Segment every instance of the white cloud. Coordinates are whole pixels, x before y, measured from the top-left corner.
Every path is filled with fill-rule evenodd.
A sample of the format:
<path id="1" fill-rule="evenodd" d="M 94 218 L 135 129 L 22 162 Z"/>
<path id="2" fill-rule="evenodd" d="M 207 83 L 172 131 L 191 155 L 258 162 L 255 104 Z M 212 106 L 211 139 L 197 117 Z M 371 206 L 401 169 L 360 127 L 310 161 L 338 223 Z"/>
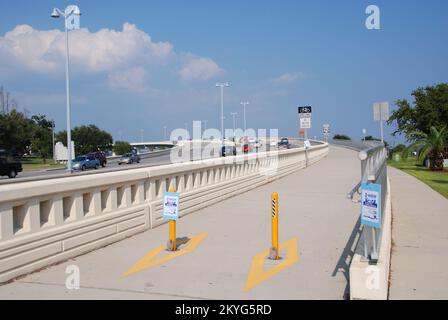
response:
<path id="1" fill-rule="evenodd" d="M 179 73 L 182 79 L 187 80 L 195 80 L 193 79 L 202 80 L 208 80 L 225 72 L 220 68 L 216 62 L 209 58 L 199 57 L 192 55 L 187 55 L 184 61 L 183 66 Z"/>
<path id="2" fill-rule="evenodd" d="M 145 91 L 145 85 L 146 71 L 141 67 L 135 67 L 137 68 L 132 68 L 124 71 L 120 71 L 109 74 L 108 78 L 108 82 L 111 87 L 117 89 L 123 89 L 136 92 L 140 92 Z"/>
<path id="3" fill-rule="evenodd" d="M 132 24 L 124 23 L 122 32 L 108 29 L 102 29 L 96 32 L 92 33 L 85 29 L 69 32 L 70 46 L 70 57 L 73 70 L 92 73 L 115 70 L 131 65 L 136 62 L 148 64 L 162 62 L 173 54 L 172 44 L 165 42 L 153 42 L 150 36 Z M 63 63 L 65 56 L 65 33 L 58 30 L 52 30 L 44 31 L 36 30 L 27 25 L 18 25 L 11 31 L 6 33 L 4 37 L 0 37 L 0 56 L 2 60 L 17 64 L 34 71 L 47 73 L 63 69 Z"/>
<path id="4" fill-rule="evenodd" d="M 224 71 L 212 59 L 189 54 L 183 54 L 177 55 L 169 42 L 154 42 L 150 35 L 139 29 L 134 24 L 124 23 L 121 32 L 105 28 L 92 33 L 86 28 L 69 32 L 71 69 L 73 73 L 90 74 L 105 74 L 105 81 L 110 87 L 135 91 L 143 91 L 149 87 L 144 84 L 148 74 L 155 80 L 154 72 L 163 72 L 163 77 L 172 72 L 160 71 L 160 66 L 171 69 L 181 64 L 181 69 L 178 73 L 182 79 L 197 80 L 208 80 Z M 31 71 L 43 74 L 52 74 L 65 72 L 65 32 L 58 30 L 37 30 L 28 25 L 19 25 L 0 38 L 0 70 L 20 70 Z"/>
<path id="5" fill-rule="evenodd" d="M 303 78 L 303 75 L 300 73 L 286 73 L 272 79 L 270 80 L 275 84 L 279 84 L 277 85 L 285 84 L 289 84 L 294 82 L 298 80 Z"/>

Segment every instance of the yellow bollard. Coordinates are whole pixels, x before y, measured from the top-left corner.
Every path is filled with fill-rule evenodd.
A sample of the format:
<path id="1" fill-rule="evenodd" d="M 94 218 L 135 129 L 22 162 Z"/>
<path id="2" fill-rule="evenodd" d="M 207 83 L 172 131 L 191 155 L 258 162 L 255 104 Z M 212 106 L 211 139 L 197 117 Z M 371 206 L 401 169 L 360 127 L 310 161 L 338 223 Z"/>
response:
<path id="1" fill-rule="evenodd" d="M 176 221 L 174 220 L 170 220 L 169 223 L 169 236 L 168 247 L 168 251 L 176 251 Z M 176 192 L 176 189 L 170 187 L 169 192 Z"/>
<path id="2" fill-rule="evenodd" d="M 279 260 L 279 243 L 278 236 L 279 238 L 278 231 L 278 219 L 279 205 L 278 200 L 279 202 L 279 197 L 278 193 L 272 193 L 271 198 L 271 212 L 272 234 L 272 246 L 270 252 L 270 259 L 275 260 Z"/>

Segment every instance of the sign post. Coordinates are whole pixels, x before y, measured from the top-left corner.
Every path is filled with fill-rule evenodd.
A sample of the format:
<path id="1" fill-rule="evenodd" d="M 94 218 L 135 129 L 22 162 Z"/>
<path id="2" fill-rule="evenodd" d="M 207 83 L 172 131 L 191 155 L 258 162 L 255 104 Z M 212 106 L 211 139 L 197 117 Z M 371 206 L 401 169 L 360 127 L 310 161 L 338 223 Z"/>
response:
<path id="1" fill-rule="evenodd" d="M 163 219 L 169 220 L 169 239 L 167 245 L 167 251 L 176 251 L 176 222 L 179 216 L 179 195 L 173 187 L 169 191 L 164 193 L 163 204 Z"/>
<path id="2" fill-rule="evenodd" d="M 330 133 L 330 124 L 324 124 L 323 127 L 323 133 L 325 142 L 328 142 Z"/>
<path id="3" fill-rule="evenodd" d="M 298 107 L 298 110 L 300 122 L 300 128 L 305 130 L 305 138 L 304 142 L 305 152 L 306 162 L 306 166 L 308 166 L 308 154 L 307 150 L 308 150 L 310 144 L 308 140 L 307 129 L 311 129 L 311 125 L 312 107 L 310 106 L 301 106 L 303 107 Z"/>
<path id="4" fill-rule="evenodd" d="M 361 186 L 361 224 L 372 229 L 372 242 L 373 250 L 370 257 L 371 261 L 378 261 L 378 253 L 376 239 L 376 229 L 381 229 L 381 185 L 372 183 L 363 183 Z M 364 245 L 365 255 L 367 258 L 367 245 L 365 240 Z"/>

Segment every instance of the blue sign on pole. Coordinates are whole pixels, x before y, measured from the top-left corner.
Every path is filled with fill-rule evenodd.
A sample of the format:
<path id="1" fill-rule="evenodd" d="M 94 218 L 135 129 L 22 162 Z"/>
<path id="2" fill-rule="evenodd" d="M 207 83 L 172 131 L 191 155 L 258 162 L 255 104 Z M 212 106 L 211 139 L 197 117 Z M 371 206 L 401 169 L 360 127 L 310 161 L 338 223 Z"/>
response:
<path id="1" fill-rule="evenodd" d="M 379 229 L 381 228 L 381 184 L 366 183 L 361 184 L 361 224 L 364 225 Z"/>
<path id="2" fill-rule="evenodd" d="M 179 193 L 171 192 L 166 192 L 164 193 L 163 204 L 163 218 L 167 220 L 178 220 L 179 214 Z"/>

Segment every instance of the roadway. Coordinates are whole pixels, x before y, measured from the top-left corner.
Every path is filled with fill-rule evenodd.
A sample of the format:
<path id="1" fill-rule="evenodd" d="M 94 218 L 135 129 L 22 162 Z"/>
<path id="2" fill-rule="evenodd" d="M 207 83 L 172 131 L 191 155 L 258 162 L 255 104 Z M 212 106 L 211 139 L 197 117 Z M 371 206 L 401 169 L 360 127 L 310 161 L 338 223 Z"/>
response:
<path id="1" fill-rule="evenodd" d="M 17 177 L 13 179 L 9 179 L 7 176 L 0 177 L 0 185 L 7 184 L 49 179 L 62 178 L 77 175 L 84 175 L 125 170 L 148 167 L 173 164 L 170 154 L 171 148 L 170 150 L 149 154 L 141 155 L 141 162 L 130 165 L 119 165 L 116 159 L 110 161 L 109 159 L 107 166 L 104 168 L 101 167 L 97 170 L 92 169 L 84 171 L 75 171 L 71 174 L 67 173 L 65 168 L 37 171 L 26 171 L 19 173 Z M 291 144 L 291 148 L 298 148 L 303 147 L 302 143 L 295 142 Z M 190 156 L 192 160 L 194 155 L 199 149 L 194 149 L 194 144 L 190 151 Z M 179 152 L 179 158 L 182 158 L 182 152 L 177 147 L 174 152 Z M 209 158 L 218 156 L 213 154 L 207 157 Z M 180 160 L 173 162 L 182 162 Z"/>
<path id="2" fill-rule="evenodd" d="M 310 167 L 258 188 L 221 202 L 181 218 L 177 224 L 178 237 L 189 237 L 189 241 L 180 247 L 176 254 L 164 251 L 168 236 L 168 226 L 164 225 L 114 244 L 37 272 L 0 287 L 0 299 L 267 299 L 342 299 L 348 296 L 348 269 L 353 241 L 349 235 L 358 227 L 359 207 L 346 199 L 346 194 L 359 179 L 359 162 L 354 151 L 332 146 L 329 156 Z M 279 192 L 280 243 L 284 246 L 280 261 L 267 260 L 266 251 L 270 245 L 270 192 Z M 77 266 L 80 272 L 80 290 L 69 290 L 66 286 L 68 266 Z"/>

